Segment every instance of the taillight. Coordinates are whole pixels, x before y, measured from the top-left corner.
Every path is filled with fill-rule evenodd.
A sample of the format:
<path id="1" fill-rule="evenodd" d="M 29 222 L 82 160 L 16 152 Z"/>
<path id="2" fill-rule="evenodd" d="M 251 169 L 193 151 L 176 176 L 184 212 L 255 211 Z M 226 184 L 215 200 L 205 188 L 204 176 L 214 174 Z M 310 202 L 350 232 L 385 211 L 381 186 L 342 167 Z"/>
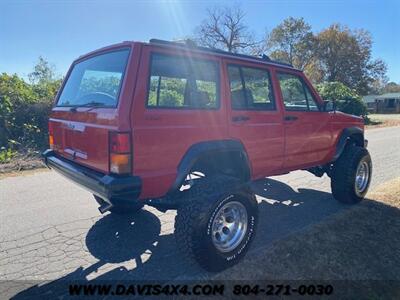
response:
<path id="1" fill-rule="evenodd" d="M 118 174 L 126 174 L 131 172 L 131 149 L 130 134 L 128 133 L 110 132 L 110 172 Z"/>
<path id="2" fill-rule="evenodd" d="M 124 133 L 112 132 L 110 136 L 110 149 L 112 153 L 130 153 L 130 136 L 128 133 Z"/>
<path id="3" fill-rule="evenodd" d="M 49 139 L 49 145 L 50 149 L 54 149 L 54 140 L 53 123 L 51 122 L 48 123 Z"/>

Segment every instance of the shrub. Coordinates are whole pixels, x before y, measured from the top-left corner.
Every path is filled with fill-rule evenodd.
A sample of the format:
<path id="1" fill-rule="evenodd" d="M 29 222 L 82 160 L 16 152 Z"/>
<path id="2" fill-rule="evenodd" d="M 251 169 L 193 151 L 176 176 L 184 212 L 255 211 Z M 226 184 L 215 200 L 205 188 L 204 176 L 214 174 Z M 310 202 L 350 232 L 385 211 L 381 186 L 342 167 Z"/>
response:
<path id="1" fill-rule="evenodd" d="M 15 74 L 13 75 L 2 73 L 0 76 L 0 146 L 3 160 L 10 159 L 10 151 L 26 152 L 29 150 L 42 150 L 47 147 L 47 126 L 48 118 L 52 104 L 52 101 L 62 80 L 57 80 L 50 78 L 40 78 L 29 84 Z"/>
<path id="2" fill-rule="evenodd" d="M 323 82 L 325 83 L 318 84 L 316 88 L 323 99 L 336 101 L 337 105 L 337 109 L 343 112 L 359 116 L 365 117 L 367 114 L 367 109 L 366 105 L 362 102 L 361 97 L 356 91 L 351 89 L 343 84 L 339 82 Z"/>
<path id="3" fill-rule="evenodd" d="M 365 104 L 363 103 L 361 99 L 348 99 L 346 100 L 337 100 L 337 109 L 340 111 L 350 114 L 365 117 L 367 116 L 367 108 Z"/>
<path id="4" fill-rule="evenodd" d="M 0 150 L 0 163 L 6 163 L 10 161 L 11 161 L 11 159 L 17 155 L 17 152 L 13 150 L 10 148 L 6 149 L 5 147 L 1 147 Z"/>

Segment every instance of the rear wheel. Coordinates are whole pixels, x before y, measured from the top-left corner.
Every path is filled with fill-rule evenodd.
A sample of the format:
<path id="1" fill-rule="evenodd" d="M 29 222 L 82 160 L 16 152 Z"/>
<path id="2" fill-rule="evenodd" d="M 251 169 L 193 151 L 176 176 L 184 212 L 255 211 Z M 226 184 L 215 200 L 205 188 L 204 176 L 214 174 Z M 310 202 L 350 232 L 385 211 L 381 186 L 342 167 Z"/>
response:
<path id="1" fill-rule="evenodd" d="M 362 200 L 365 196 L 368 190 L 370 184 L 372 173 L 372 165 L 371 158 L 367 149 L 354 145 L 350 144 L 345 147 L 344 152 L 334 164 L 333 167 L 331 179 L 331 183 L 332 193 L 336 200 L 346 203 L 356 203 Z"/>
<path id="2" fill-rule="evenodd" d="M 131 214 L 135 213 L 139 211 L 143 208 L 144 205 L 139 203 L 130 203 L 124 204 L 126 203 L 123 204 L 113 205 L 110 209 L 109 211 L 114 214 L 122 215 L 127 214 Z M 102 205 L 106 202 L 104 200 L 99 197 L 95 195 L 93 195 L 96 201 L 99 205 Z"/>
<path id="3" fill-rule="evenodd" d="M 215 178 L 204 180 L 201 184 L 181 193 L 183 197 L 175 219 L 175 236 L 178 246 L 184 256 L 191 261 L 195 261 L 202 267 L 208 271 L 219 271 L 227 268 L 235 264 L 245 255 L 254 236 L 258 219 L 258 209 L 254 194 L 249 187 L 230 177 L 220 176 Z"/>

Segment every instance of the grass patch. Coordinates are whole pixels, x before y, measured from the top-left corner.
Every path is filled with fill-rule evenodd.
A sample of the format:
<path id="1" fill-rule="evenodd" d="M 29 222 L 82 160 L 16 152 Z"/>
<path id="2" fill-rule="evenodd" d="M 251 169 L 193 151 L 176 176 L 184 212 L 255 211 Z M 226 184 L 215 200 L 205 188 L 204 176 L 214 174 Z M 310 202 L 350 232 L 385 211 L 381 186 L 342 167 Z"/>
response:
<path id="1" fill-rule="evenodd" d="M 323 222 L 313 226 L 302 232 L 294 234 L 283 240 L 275 242 L 271 247 L 261 250 L 254 255 L 247 255 L 243 263 L 215 276 L 219 279 L 231 278 L 233 274 L 241 274 L 235 279 L 242 278 L 253 280 L 310 280 L 332 282 L 337 284 L 345 282 L 347 287 L 354 285 L 357 289 L 350 287 L 347 293 L 342 290 L 344 296 L 355 295 L 359 296 L 363 295 L 369 299 L 395 298 L 400 299 L 400 177 L 379 187 L 368 195 L 368 199 L 334 216 L 330 217 Z M 397 286 L 390 285 L 390 280 L 397 280 Z M 358 288 L 364 285 L 363 289 Z M 371 285 L 371 280 L 375 280 Z M 385 286 L 387 282 L 390 286 Z M 376 287 L 382 285 L 380 289 Z"/>

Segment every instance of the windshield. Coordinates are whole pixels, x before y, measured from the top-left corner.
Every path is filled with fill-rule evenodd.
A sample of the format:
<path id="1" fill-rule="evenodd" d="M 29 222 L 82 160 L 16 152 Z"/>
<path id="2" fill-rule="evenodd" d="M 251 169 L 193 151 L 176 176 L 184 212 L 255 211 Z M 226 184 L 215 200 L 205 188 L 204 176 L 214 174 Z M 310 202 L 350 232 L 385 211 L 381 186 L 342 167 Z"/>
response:
<path id="1" fill-rule="evenodd" d="M 78 63 L 74 66 L 58 100 L 57 106 L 82 106 L 89 107 L 93 106 L 100 107 L 116 107 L 118 102 L 119 93 L 129 54 L 129 49 L 125 49 L 117 51 L 103 54 L 88 59 Z"/>

